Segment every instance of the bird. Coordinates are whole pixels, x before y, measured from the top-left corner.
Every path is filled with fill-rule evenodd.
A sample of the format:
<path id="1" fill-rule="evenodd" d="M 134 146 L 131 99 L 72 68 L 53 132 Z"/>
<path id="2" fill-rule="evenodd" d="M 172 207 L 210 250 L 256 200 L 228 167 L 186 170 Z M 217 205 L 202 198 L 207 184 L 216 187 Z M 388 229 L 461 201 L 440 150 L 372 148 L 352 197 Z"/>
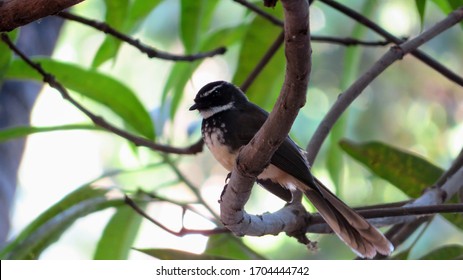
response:
<path id="1" fill-rule="evenodd" d="M 394 249 L 392 243 L 376 228 L 337 197 L 315 177 L 311 173 L 309 164 L 306 158 L 305 153 L 288 135 L 270 159 L 270 164 L 256 177 L 256 182 L 275 195 L 288 202 L 292 201 L 292 191 L 298 189 L 303 192 L 325 221 L 343 242 L 349 246 L 359 257 L 371 259 L 378 254 L 389 256 Z M 233 84 L 225 81 L 215 81 L 207 84 L 200 89 L 194 99 L 194 103 L 189 109 L 190 111 L 197 110 L 202 117 L 201 132 L 204 142 L 216 160 L 227 170 L 231 173 L 240 149 L 248 144 L 267 119 L 269 113 L 248 100 L 242 90 Z"/>

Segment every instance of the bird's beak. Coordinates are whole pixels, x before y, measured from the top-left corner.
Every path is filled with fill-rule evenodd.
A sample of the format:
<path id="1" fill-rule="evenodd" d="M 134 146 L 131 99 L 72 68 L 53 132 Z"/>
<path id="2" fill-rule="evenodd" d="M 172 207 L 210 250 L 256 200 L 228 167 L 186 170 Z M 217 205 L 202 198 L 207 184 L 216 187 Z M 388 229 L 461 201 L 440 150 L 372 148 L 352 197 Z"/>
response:
<path id="1" fill-rule="evenodd" d="M 198 109 L 198 105 L 196 103 L 190 107 L 189 110 L 192 111 Z"/>

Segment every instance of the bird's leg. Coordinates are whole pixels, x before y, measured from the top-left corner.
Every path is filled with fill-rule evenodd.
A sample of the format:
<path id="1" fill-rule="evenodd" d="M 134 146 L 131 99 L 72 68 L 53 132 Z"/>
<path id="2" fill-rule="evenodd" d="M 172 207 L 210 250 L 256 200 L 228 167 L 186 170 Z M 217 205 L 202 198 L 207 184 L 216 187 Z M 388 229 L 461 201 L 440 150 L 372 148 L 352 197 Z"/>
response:
<path id="1" fill-rule="evenodd" d="M 218 202 L 220 203 L 222 202 L 222 198 L 225 193 L 226 190 L 228 186 L 228 182 L 231 177 L 231 174 L 233 173 L 229 172 L 226 177 L 225 180 L 225 185 L 221 193 L 220 198 Z"/>

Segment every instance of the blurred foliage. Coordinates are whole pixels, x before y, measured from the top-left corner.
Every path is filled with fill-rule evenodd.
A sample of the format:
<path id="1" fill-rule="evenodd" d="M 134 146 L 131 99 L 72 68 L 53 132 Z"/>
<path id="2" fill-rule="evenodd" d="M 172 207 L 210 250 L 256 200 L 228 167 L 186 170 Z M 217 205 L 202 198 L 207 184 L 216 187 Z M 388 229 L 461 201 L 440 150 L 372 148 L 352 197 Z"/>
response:
<path id="1" fill-rule="evenodd" d="M 176 146 L 186 146 L 199 138 L 198 118 L 186 112 L 196 91 L 210 80 L 225 79 L 241 85 L 259 62 L 282 30 L 233 1 L 102 0 L 84 2 L 74 8 L 73 12 L 105 22 L 112 27 L 158 49 L 173 53 L 195 54 L 222 46 L 228 47 L 225 55 L 192 62 L 175 62 L 150 59 L 116 39 L 95 30 L 70 22 L 64 27 L 55 57 L 50 58 L 33 58 L 98 115 L 141 136 Z M 328 259 L 353 258 L 352 252 L 340 248 L 341 241 L 330 237 L 320 237 L 320 252 L 311 253 L 288 237 L 237 238 L 228 234 L 201 237 L 204 242 L 189 242 L 195 248 L 180 248 L 180 238 L 174 240 L 161 229 L 151 233 L 154 225 L 141 218 L 125 205 L 122 197 L 112 197 L 113 188 L 93 186 L 111 186 L 131 195 L 140 189 L 152 194 L 149 203 L 145 199 L 141 204 L 148 214 L 169 228 L 212 228 L 220 226 L 217 203 L 226 173 L 218 166 L 207 152 L 195 157 L 167 156 L 138 148 L 115 137 L 110 140 L 105 133 L 102 157 L 104 174 L 90 183 L 78 188 L 37 217 L 0 251 L 0 258 L 22 259 L 39 258 L 42 252 L 61 238 L 79 218 L 104 209 L 115 208 L 104 225 L 99 225 L 101 236 L 94 238 L 95 250 L 85 254 L 96 259 L 130 259 L 135 250 L 160 259 L 210 259 L 321 258 Z M 463 100 L 461 88 L 410 56 L 406 56 L 374 81 L 351 107 L 335 128 L 329 146 L 322 150 L 312 170 L 324 180 L 342 188 L 341 197 L 349 203 L 368 204 L 375 202 L 389 202 L 420 195 L 424 188 L 433 184 L 443 170 L 423 158 L 446 168 L 461 148 L 463 136 Z M 385 47 L 345 46 L 313 41 L 313 64 L 307 106 L 302 108 L 290 134 L 303 148 L 311 134 L 340 92 L 344 90 L 386 51 Z M 397 36 L 411 37 L 430 26 L 463 3 L 459 0 L 373 1 L 339 1 L 362 13 Z M 379 36 L 316 0 L 311 9 L 311 31 L 315 34 L 344 38 L 347 34 L 360 40 L 381 41 Z M 284 79 L 285 61 L 283 48 L 280 48 L 247 91 L 249 99 L 268 110 L 272 108 Z M 463 73 L 461 62 L 462 28 L 453 28 L 421 48 L 456 73 Z M 0 79 L 26 79 L 41 81 L 41 77 L 0 43 Z M 0 142 L 46 131 L 86 130 L 95 134 L 93 125 L 68 123 L 61 125 L 10 128 L 0 132 Z M 259 198 L 252 198 L 250 208 L 272 211 L 284 204 L 273 197 L 257 190 Z M 461 244 L 427 251 L 425 259 L 448 259 L 461 258 Z M 448 237 L 463 243 L 461 228 L 462 214 L 444 215 L 450 221 Z M 283 19 L 281 4 L 274 9 L 264 9 L 260 1 L 254 3 L 277 18 Z M 410 249 L 398 254 L 394 258 L 407 259 Z M 354 139 L 342 142 L 339 150 L 338 141 L 343 138 Z M 344 151 L 354 159 L 342 159 Z M 440 240 L 425 240 L 429 243 L 442 244 Z M 371 172 L 367 171 L 355 162 L 365 165 Z M 200 240 L 188 235 L 183 239 Z M 430 226 L 427 231 L 436 230 Z"/>

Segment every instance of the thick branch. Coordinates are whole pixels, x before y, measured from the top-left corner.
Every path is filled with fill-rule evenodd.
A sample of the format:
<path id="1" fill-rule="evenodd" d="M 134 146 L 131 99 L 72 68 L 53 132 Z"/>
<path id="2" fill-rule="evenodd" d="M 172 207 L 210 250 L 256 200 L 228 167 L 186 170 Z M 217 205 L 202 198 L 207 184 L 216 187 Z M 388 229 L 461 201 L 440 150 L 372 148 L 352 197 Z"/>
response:
<path id="1" fill-rule="evenodd" d="M 16 28 L 34 21 L 41 18 L 51 15 L 84 1 L 85 0 L 26 0 L 0 0 L 0 32 L 10 31 Z"/>
<path id="2" fill-rule="evenodd" d="M 304 0 L 282 0 L 285 16 L 285 51 L 287 63 L 285 80 L 278 100 L 267 121 L 251 141 L 240 152 L 233 170 L 228 186 L 222 194 L 221 209 L 221 220 L 233 232 L 240 235 L 246 234 L 251 235 L 274 234 L 284 231 L 291 234 L 298 230 L 304 223 L 305 212 L 300 204 L 293 204 L 294 210 L 287 206 L 273 215 L 253 216 L 246 213 L 243 209 L 248 198 L 255 178 L 269 162 L 271 157 L 287 135 L 298 112 L 305 102 L 311 64 L 310 59 L 311 47 L 310 49 L 308 1 Z"/>
<path id="3" fill-rule="evenodd" d="M 329 132 L 340 116 L 347 108 L 362 92 L 371 82 L 393 63 L 401 58 L 408 53 L 416 49 L 420 46 L 454 25 L 463 19 L 463 8 L 460 8 L 450 14 L 443 20 L 432 27 L 415 38 L 400 45 L 391 47 L 389 51 L 385 54 L 365 73 L 357 80 L 343 93 L 339 97 L 321 122 L 310 141 L 307 147 L 309 162 L 313 163 L 321 147 Z"/>
<path id="4" fill-rule="evenodd" d="M 179 154 L 195 154 L 201 152 L 203 147 L 203 143 L 202 139 L 188 147 L 182 148 L 178 148 L 155 143 L 150 140 L 130 133 L 111 124 L 101 117 L 95 114 L 90 111 L 71 96 L 63 85 L 62 85 L 56 80 L 54 76 L 44 70 L 39 64 L 32 61 L 13 44 L 6 33 L 2 33 L 1 38 L 10 48 L 12 50 L 31 67 L 39 73 L 43 78 L 44 82 L 48 83 L 51 87 L 56 89 L 62 96 L 65 99 L 89 118 L 91 119 L 94 124 L 107 130 L 133 143 L 138 146 L 144 146 L 160 152 Z"/>

